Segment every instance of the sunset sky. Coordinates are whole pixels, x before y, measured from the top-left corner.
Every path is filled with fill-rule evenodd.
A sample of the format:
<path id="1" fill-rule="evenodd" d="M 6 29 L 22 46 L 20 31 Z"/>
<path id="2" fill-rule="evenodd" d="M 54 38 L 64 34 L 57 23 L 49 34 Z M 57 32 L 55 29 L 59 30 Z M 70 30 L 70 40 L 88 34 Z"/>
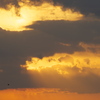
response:
<path id="1" fill-rule="evenodd" d="M 100 0 L 0 0 L 0 100 L 100 100 Z"/>

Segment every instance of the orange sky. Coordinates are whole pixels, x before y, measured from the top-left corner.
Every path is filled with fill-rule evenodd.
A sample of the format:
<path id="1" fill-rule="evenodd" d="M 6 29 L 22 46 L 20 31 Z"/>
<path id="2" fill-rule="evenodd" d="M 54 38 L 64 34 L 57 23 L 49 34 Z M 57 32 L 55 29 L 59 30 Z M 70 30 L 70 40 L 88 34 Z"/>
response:
<path id="1" fill-rule="evenodd" d="M 0 90 L 0 100 L 100 100 L 100 93 L 98 94 L 84 94 L 70 93 L 66 91 L 62 91 L 58 89 L 50 89 L 43 88 L 39 89 L 12 89 L 4 90 Z"/>

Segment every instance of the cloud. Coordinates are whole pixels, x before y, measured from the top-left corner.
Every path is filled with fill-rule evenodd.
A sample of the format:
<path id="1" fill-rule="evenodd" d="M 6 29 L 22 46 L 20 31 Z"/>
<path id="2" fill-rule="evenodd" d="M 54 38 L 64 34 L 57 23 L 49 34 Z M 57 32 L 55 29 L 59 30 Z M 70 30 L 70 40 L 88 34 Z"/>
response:
<path id="1" fill-rule="evenodd" d="M 0 0 L 1 3 L 0 4 L 1 7 L 3 7 L 7 8 L 8 3 L 9 4 L 16 5 L 14 6 L 19 7 L 19 2 L 30 4 L 29 3 L 36 5 L 40 5 L 45 2 L 49 2 L 47 3 L 53 2 L 55 6 L 56 5 L 64 5 L 66 9 L 67 8 L 70 8 L 74 10 L 74 11 L 78 11 L 77 10 L 81 12 L 81 13 L 86 15 L 91 14 L 93 14 L 97 16 L 100 16 L 99 12 L 100 8 L 99 5 L 100 1 L 98 0 L 93 1 L 95 0 L 88 0 L 90 1 L 84 0 L 66 0 L 68 1 L 62 0 L 11 0 L 7 1 L 9 0 L 3 0 L 5 1 Z"/>
<path id="2" fill-rule="evenodd" d="M 85 15 L 81 13 L 77 10 L 74 10 L 74 5 L 73 8 L 70 6 L 66 6 L 63 10 L 63 5 L 59 4 L 58 6 L 58 4 L 54 4 L 54 2 L 52 1 L 40 1 L 42 0 L 38 1 L 26 0 L 27 1 L 21 0 L 19 0 L 14 2 L 14 0 L 10 0 L 9 2 L 7 1 L 2 1 L 1 4 L 6 6 L 0 8 L 1 15 L 0 16 L 0 23 L 1 21 L 0 26 L 1 28 L 7 31 L 18 31 L 31 30 L 34 28 L 29 28 L 27 27 L 34 24 L 38 21 L 56 21 L 60 20 L 67 21 L 76 21 L 80 20 L 89 21 L 100 21 L 100 19 L 94 14 L 89 13 L 87 16 L 83 16 Z M 59 1 L 60 0 L 56 1 L 59 2 Z M 72 1 L 73 3 L 73 0 Z"/>
<path id="3" fill-rule="evenodd" d="M 2 68 L 1 70 L 0 68 L 0 72 L 3 72 Z"/>
<path id="4" fill-rule="evenodd" d="M 74 7 L 75 10 L 79 10 L 80 12 L 86 15 L 87 15 L 91 13 L 97 15 L 95 16 L 100 16 L 99 9 L 100 11 L 100 6 L 99 5 L 100 1 L 98 0 L 93 1 L 95 0 L 87 0 L 89 1 L 85 0 L 52 0 L 56 3 L 62 4 L 66 7 L 69 7 L 73 9 Z"/>
<path id="5" fill-rule="evenodd" d="M 100 23 L 99 21 L 90 21 L 83 20 L 79 21 L 72 22 L 66 21 L 51 21 L 41 22 L 37 22 L 39 23 L 32 26 L 30 27 L 34 27 L 34 29 L 42 31 L 48 34 L 52 35 L 57 38 L 58 38 L 58 39 L 61 43 L 63 40 L 63 43 L 67 44 L 71 44 L 76 43 L 74 44 L 81 42 L 83 42 L 93 44 L 99 44 L 100 42 L 99 38 L 100 36 L 99 31 L 100 31 L 99 27 Z"/>
<path id="6" fill-rule="evenodd" d="M 56 70 L 58 73 L 64 75 L 64 74 L 66 75 L 71 73 L 69 72 L 67 72 L 66 69 L 67 67 L 71 67 L 71 68 L 76 66 L 77 67 L 80 69 L 80 73 L 81 71 L 81 69 L 85 67 L 88 68 L 99 68 L 100 64 L 99 62 L 100 56 L 99 58 L 100 54 L 100 53 L 94 53 L 90 51 L 91 52 L 87 51 L 85 52 L 74 52 L 74 54 L 70 54 L 64 53 L 55 54 L 52 56 L 45 57 L 41 58 L 36 57 L 32 57 L 30 61 L 26 61 L 26 65 L 21 65 L 22 67 L 26 67 L 28 71 L 29 70 L 35 70 L 41 72 L 42 69 L 46 69 L 47 70 L 49 68 Z"/>
<path id="7" fill-rule="evenodd" d="M 100 45 L 98 44 L 87 44 L 82 42 L 78 44 L 81 46 L 87 51 L 97 52 L 100 53 Z"/>
<path id="8" fill-rule="evenodd" d="M 0 7 L 8 9 L 6 8 L 8 8 L 7 5 L 12 4 L 12 5 L 16 5 L 17 7 L 18 3 L 18 0 L 0 0 Z"/>
<path id="9" fill-rule="evenodd" d="M 11 4 L 7 5 L 8 9 L 1 8 L 0 11 L 1 12 L 0 19 L 1 24 L 0 25 L 1 28 L 8 31 L 17 31 L 30 30 L 32 29 L 25 27 L 33 24 L 37 21 L 41 21 L 54 20 L 65 20 L 74 21 L 82 19 L 83 15 L 78 12 L 73 12 L 70 8 L 65 10 L 65 11 L 62 10 L 62 6 L 55 5 L 54 7 L 53 3 L 45 3 L 45 2 L 40 5 L 34 5 L 33 6 L 34 2 L 27 3 L 27 2 L 20 1 L 18 2 L 19 6 L 19 7 L 14 6 L 16 5 Z"/>

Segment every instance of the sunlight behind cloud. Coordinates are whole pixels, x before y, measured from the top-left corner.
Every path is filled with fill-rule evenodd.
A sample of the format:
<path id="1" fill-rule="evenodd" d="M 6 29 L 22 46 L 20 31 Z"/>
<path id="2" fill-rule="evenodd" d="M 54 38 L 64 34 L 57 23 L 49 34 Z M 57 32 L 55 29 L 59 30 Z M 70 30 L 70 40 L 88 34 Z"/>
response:
<path id="1" fill-rule="evenodd" d="M 41 21 L 54 20 L 63 20 L 74 21 L 81 20 L 83 17 L 83 15 L 78 12 L 73 12 L 71 9 L 67 8 L 67 9 L 63 11 L 61 6 L 55 5 L 54 7 L 53 3 L 45 3 L 45 2 L 40 5 L 36 6 L 33 2 L 29 2 L 32 4 L 30 4 L 26 2 L 22 3 L 23 2 L 19 1 L 19 8 L 15 7 L 15 6 L 10 4 L 9 6 L 8 4 L 9 9 L 6 9 L 0 8 L 0 27 L 5 30 L 10 31 L 16 31 L 31 30 L 30 28 L 25 28 L 28 26 L 33 24 L 37 21 Z"/>
<path id="2" fill-rule="evenodd" d="M 24 27 L 28 24 L 30 23 L 26 21 L 28 20 L 23 19 L 23 17 L 17 15 L 15 10 L 16 10 L 14 6 L 12 6 L 12 8 L 10 10 L 0 9 L 0 27 L 5 30 L 13 31 L 17 31 L 28 30 Z"/>
<path id="3" fill-rule="evenodd" d="M 67 71 L 67 68 L 79 68 L 79 72 L 81 73 L 82 69 L 85 68 L 99 68 L 100 66 L 100 54 L 98 54 L 90 52 L 76 52 L 73 54 L 61 53 L 57 53 L 52 56 L 47 57 L 43 57 L 42 59 L 34 57 L 31 58 L 31 61 L 26 61 L 26 65 L 21 65 L 21 66 L 26 68 L 28 70 L 35 70 L 39 72 L 41 72 L 41 71 L 46 69 L 49 70 L 49 68 L 50 68 L 58 72 L 59 74 L 63 75 L 70 74 L 70 71 Z"/>

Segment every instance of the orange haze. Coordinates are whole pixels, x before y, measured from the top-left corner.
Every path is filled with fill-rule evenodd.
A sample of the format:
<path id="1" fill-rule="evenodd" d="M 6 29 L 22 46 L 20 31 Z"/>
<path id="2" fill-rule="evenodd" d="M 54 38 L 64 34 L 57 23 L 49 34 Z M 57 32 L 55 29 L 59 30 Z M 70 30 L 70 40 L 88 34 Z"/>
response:
<path id="1" fill-rule="evenodd" d="M 14 89 L 0 90 L 0 100 L 100 100 L 100 94 L 84 94 L 70 93 L 66 91 L 62 91 L 59 89 L 54 89 L 43 88 L 39 89 Z"/>

